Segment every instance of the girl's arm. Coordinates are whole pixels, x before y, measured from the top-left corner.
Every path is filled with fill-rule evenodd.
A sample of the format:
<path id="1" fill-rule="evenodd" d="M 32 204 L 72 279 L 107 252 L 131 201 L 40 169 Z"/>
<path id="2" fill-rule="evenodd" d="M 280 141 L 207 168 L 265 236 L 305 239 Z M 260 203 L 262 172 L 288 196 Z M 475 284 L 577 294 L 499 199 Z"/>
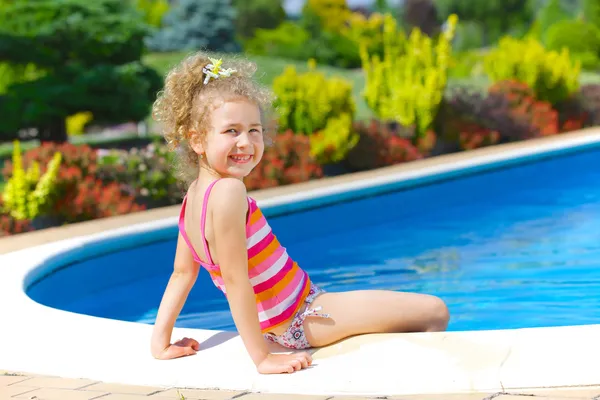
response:
<path id="1" fill-rule="evenodd" d="M 194 354 L 199 348 L 198 342 L 192 339 L 185 338 L 171 345 L 171 337 L 174 324 L 184 305 L 188 295 L 196 280 L 199 272 L 199 264 L 195 262 L 192 254 L 180 234 L 178 239 L 174 264 L 174 270 L 171 276 L 161 302 L 159 308 L 152 335 L 151 344 L 151 352 L 154 357 L 160 359 L 169 359 Z"/>
<path id="2" fill-rule="evenodd" d="M 292 372 L 308 366 L 312 360 L 306 352 L 288 355 L 280 354 L 270 354 L 267 343 L 262 334 L 258 317 L 255 294 L 248 275 L 248 259 L 246 243 L 246 215 L 248 208 L 246 188 L 240 180 L 227 178 L 219 181 L 214 187 L 210 202 L 212 210 L 212 223 L 217 257 L 226 289 L 227 297 L 236 327 L 251 358 L 261 373 L 275 373 Z"/>

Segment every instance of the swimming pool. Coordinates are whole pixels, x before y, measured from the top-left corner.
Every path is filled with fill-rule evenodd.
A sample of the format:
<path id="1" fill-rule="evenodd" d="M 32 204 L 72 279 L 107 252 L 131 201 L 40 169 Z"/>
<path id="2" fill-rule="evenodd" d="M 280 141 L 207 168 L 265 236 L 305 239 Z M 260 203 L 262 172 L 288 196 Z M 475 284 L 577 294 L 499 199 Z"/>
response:
<path id="1" fill-rule="evenodd" d="M 478 330 L 589 324 L 600 322 L 600 197 L 600 150 L 596 148 L 522 165 L 518 165 L 304 211 L 271 217 L 269 221 L 280 241 L 318 284 L 331 291 L 374 288 L 431 293 L 443 298 L 449 306 L 451 314 L 449 330 Z M 120 320 L 152 323 L 171 270 L 176 232 L 173 228 L 171 239 L 106 254 L 74 263 L 47 276 L 27 288 L 27 294 L 37 302 L 62 310 Z M 175 326 L 221 330 L 235 330 L 225 300 L 203 270 Z"/>

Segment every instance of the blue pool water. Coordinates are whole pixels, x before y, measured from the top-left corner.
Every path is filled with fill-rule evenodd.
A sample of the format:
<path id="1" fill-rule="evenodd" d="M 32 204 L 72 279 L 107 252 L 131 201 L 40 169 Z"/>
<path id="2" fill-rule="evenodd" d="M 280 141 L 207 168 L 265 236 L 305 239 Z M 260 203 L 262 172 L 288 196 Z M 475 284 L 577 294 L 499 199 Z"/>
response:
<path id="1" fill-rule="evenodd" d="M 445 300 L 451 311 L 449 330 L 476 330 L 600 323 L 600 149 L 565 156 L 429 185 L 268 219 L 278 238 L 317 284 L 331 291 L 372 288 L 435 294 Z M 51 274 L 30 287 L 27 292 L 34 300 L 52 307 L 97 316 L 152 324 L 171 270 L 175 244 L 174 239 L 104 255 L 75 264 Z M 235 330 L 226 301 L 203 270 L 176 324 L 181 327 Z"/>

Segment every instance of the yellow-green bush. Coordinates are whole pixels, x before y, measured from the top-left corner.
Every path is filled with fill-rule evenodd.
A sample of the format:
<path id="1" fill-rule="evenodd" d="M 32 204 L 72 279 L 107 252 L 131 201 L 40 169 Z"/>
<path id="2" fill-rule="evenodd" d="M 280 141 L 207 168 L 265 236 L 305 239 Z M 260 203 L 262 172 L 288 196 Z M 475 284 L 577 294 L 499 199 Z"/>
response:
<path id="1" fill-rule="evenodd" d="M 13 172 L 12 177 L 8 180 L 3 193 L 4 212 L 8 212 L 15 220 L 31 220 L 40 215 L 42 215 L 51 204 L 51 197 L 55 189 L 56 179 L 62 158 L 61 153 L 56 152 L 51 161 L 49 161 L 46 172 L 40 177 L 40 172 L 39 163 L 35 162 L 25 171 L 23 167 L 19 140 L 15 141 L 13 151 Z"/>
<path id="2" fill-rule="evenodd" d="M 384 18 L 382 38 L 384 57 L 374 54 L 368 50 L 368 43 L 361 43 L 361 57 L 366 79 L 365 89 L 363 95 L 367 104 L 381 120 L 396 121 L 405 126 L 414 126 L 416 138 L 423 138 L 432 125 L 438 111 L 446 86 L 451 53 L 451 44 L 458 18 L 454 15 L 449 16 L 446 30 L 435 41 L 416 28 L 412 30 L 408 38 L 398 26 L 393 16 L 386 14 Z"/>
<path id="3" fill-rule="evenodd" d="M 370 55 L 371 54 L 383 54 L 383 43 L 381 34 L 383 31 L 384 18 L 383 14 L 377 13 L 373 13 L 367 18 L 362 14 L 357 12 L 353 12 L 348 15 L 347 23 L 342 29 L 342 34 L 357 43 L 365 45 Z"/>
<path id="4" fill-rule="evenodd" d="M 348 112 L 328 120 L 326 127 L 310 136 L 310 141 L 311 155 L 315 160 L 321 164 L 337 163 L 341 161 L 346 157 L 347 153 L 355 147 L 359 140 L 359 136 L 352 128 L 352 120 Z"/>
<path id="5" fill-rule="evenodd" d="M 138 10 L 143 14 L 145 22 L 154 27 L 160 27 L 162 24 L 162 19 L 165 14 L 169 11 L 169 4 L 168 0 L 135 0 L 135 4 Z"/>
<path id="6" fill-rule="evenodd" d="M 484 67 L 488 76 L 493 83 L 506 80 L 515 80 L 525 83 L 534 90 L 537 99 L 556 104 L 567 98 L 579 89 L 579 78 L 581 66 L 579 61 L 573 61 L 570 57 L 569 51 L 565 48 L 560 51 L 549 51 L 537 40 L 531 37 L 520 39 L 505 37 L 500 40 L 498 47 L 490 52 L 485 58 Z"/>
<path id="7" fill-rule="evenodd" d="M 294 66 L 288 66 L 283 73 L 273 80 L 273 90 L 276 96 L 275 105 L 278 111 L 278 123 L 281 130 L 290 129 L 297 134 L 310 135 L 317 131 L 324 129 L 331 118 L 337 117 L 347 113 L 352 121 L 356 108 L 352 95 L 352 83 L 344 79 L 335 77 L 327 78 L 324 73 L 316 70 L 315 64 L 312 59 L 309 63 L 309 70 L 304 73 L 298 73 Z"/>
<path id="8" fill-rule="evenodd" d="M 347 21 L 350 11 L 348 6 L 346 0 L 307 0 L 304 7 L 303 13 L 305 17 L 310 14 L 316 15 L 319 19 L 322 27 L 326 30 L 333 32 L 339 33 Z"/>
<path id="9" fill-rule="evenodd" d="M 85 125 L 93 119 L 93 114 L 90 112 L 80 112 L 67 117 L 66 121 L 67 135 L 79 135 L 84 133 Z"/>

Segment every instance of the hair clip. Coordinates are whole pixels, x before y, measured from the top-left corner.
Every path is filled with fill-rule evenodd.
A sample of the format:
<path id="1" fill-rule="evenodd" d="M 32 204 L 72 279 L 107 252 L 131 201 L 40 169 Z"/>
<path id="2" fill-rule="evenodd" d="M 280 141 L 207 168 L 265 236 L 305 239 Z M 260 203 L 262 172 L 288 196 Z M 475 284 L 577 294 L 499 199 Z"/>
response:
<path id="1" fill-rule="evenodd" d="M 208 59 L 212 62 L 203 68 L 203 72 L 206 76 L 204 82 L 204 86 L 209 82 L 211 78 L 216 79 L 221 76 L 226 77 L 232 76 L 230 75 L 237 70 L 229 68 L 227 69 L 220 69 L 223 62 L 222 59 L 215 60 L 211 58 Z"/>

